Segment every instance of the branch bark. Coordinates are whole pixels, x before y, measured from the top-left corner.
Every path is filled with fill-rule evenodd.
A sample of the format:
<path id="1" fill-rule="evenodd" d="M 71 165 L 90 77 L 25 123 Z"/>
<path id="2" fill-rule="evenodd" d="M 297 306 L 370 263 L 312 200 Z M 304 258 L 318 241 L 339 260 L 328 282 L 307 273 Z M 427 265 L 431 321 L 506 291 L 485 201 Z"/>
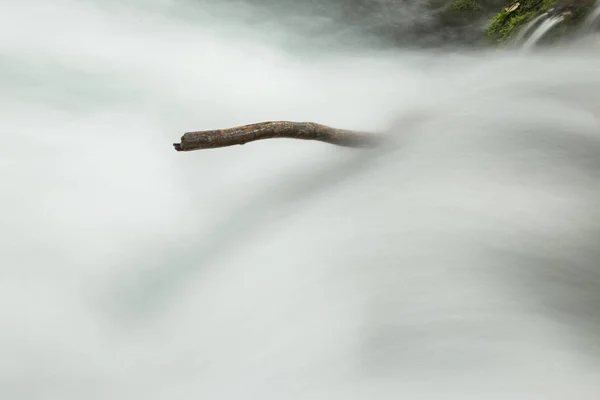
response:
<path id="1" fill-rule="evenodd" d="M 279 138 L 287 138 L 320 141 L 340 146 L 357 148 L 376 147 L 383 141 L 383 137 L 377 134 L 332 128 L 324 125 L 308 122 L 273 121 L 247 125 L 226 129 L 188 132 L 183 135 L 180 143 L 173 143 L 174 148 L 178 151 L 190 151 L 204 149 L 218 148 L 236 145 L 242 145 L 249 142 L 266 139 Z"/>

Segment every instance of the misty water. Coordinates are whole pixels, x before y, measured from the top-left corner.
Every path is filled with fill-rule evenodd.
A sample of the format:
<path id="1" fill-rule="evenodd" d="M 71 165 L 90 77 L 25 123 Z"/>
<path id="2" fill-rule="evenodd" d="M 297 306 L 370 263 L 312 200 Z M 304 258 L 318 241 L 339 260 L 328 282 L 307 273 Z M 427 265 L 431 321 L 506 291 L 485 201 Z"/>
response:
<path id="1" fill-rule="evenodd" d="M 523 52 L 518 49 L 419 50 L 419 46 L 391 47 L 327 17 L 229 2 L 31 0 L 3 5 L 0 15 L 0 191 L 0 399 L 56 399 L 597 399 L 600 388 L 600 282 L 598 241 L 600 232 L 600 52 L 592 36 L 571 45 Z M 385 148 L 370 150 L 343 149 L 328 144 L 280 139 L 217 150 L 177 153 L 171 147 L 185 131 L 223 128 L 266 120 L 314 121 L 334 127 L 385 133 L 392 139 Z M 429 16 L 410 1 L 390 14 L 402 25 Z"/>

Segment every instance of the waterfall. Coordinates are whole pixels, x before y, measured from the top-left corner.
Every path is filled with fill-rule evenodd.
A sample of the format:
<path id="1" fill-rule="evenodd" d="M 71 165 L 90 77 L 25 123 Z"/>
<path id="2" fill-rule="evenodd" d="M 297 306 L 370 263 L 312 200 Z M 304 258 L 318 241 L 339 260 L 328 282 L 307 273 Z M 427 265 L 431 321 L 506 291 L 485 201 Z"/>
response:
<path id="1" fill-rule="evenodd" d="M 522 45 L 524 40 L 532 29 L 537 26 L 538 23 L 543 19 L 547 17 L 548 13 L 543 13 L 527 23 L 527 24 L 520 29 L 515 40 L 516 44 L 521 46 Z"/>
<path id="2" fill-rule="evenodd" d="M 584 21 L 581 26 L 581 31 L 584 33 L 588 33 L 592 31 L 597 28 L 598 22 L 600 19 L 600 2 L 598 2 L 592 12 L 590 12 Z"/>
<path id="3" fill-rule="evenodd" d="M 550 16 L 545 19 L 531 34 L 523 43 L 522 48 L 526 50 L 529 50 L 535 46 L 551 29 L 564 20 L 564 16 Z"/>

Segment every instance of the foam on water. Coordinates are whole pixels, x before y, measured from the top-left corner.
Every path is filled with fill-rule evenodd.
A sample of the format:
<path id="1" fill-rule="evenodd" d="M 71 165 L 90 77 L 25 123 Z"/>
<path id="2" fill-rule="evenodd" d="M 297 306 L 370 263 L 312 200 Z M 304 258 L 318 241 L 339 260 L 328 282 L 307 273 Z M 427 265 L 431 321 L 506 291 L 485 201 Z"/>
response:
<path id="1" fill-rule="evenodd" d="M 509 51 L 473 53 L 356 50 L 352 53 L 336 51 L 334 36 L 306 42 L 281 29 L 245 21 L 260 19 L 250 7 L 230 13 L 209 3 L 106 3 L 34 0 L 6 5 L 0 16 L 0 136 L 1 222 L 0 261 L 0 397 L 8 399 L 365 399 L 369 398 L 482 399 L 598 399 L 599 274 L 598 270 L 600 111 L 600 56 L 591 48 L 545 50 L 530 54 Z M 217 128 L 272 119 L 314 121 L 341 128 L 386 132 L 395 139 L 388 148 L 364 152 L 315 143 L 278 140 L 207 152 L 177 153 L 170 146 L 184 131 Z"/>

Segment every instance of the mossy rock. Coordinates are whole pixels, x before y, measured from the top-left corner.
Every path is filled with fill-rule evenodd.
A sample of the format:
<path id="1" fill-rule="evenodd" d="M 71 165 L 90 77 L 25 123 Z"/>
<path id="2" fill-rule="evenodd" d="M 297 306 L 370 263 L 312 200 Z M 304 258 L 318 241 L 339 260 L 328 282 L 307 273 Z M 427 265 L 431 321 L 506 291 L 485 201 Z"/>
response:
<path id="1" fill-rule="evenodd" d="M 486 31 L 487 37 L 498 43 L 503 43 L 509 41 L 523 25 L 540 15 L 546 12 L 555 6 L 558 0 L 521 0 L 510 3 L 500 11 L 491 21 Z"/>
<path id="2" fill-rule="evenodd" d="M 575 31 L 577 26 L 593 8 L 598 0 L 519 0 L 511 2 L 501 10 L 490 22 L 486 31 L 486 36 L 493 41 L 497 43 L 505 43 L 514 38 L 521 27 L 538 16 L 539 16 L 551 10 L 551 15 L 561 15 L 564 19 L 559 25 L 545 36 L 545 40 L 551 42 L 568 37 Z"/>

